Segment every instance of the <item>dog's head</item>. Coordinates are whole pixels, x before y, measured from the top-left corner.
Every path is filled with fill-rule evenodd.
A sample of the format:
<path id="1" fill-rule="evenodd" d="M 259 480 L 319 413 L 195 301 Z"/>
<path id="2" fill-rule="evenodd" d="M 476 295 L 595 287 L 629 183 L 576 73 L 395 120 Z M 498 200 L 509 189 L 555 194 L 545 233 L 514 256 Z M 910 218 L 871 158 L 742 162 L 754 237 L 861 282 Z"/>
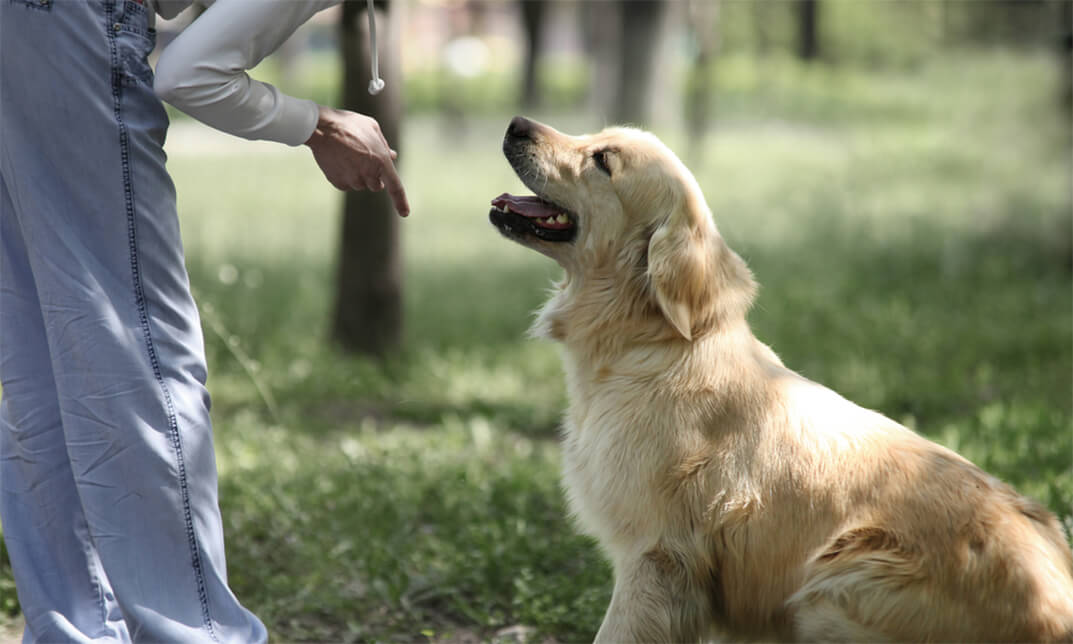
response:
<path id="1" fill-rule="evenodd" d="M 574 137 L 520 116 L 510 122 L 502 149 L 516 173 L 535 196 L 502 195 L 493 200 L 489 218 L 504 236 L 553 258 L 568 271 L 555 308 L 587 309 L 564 316 L 545 331 L 561 340 L 569 331 L 570 319 L 589 318 L 588 325 L 622 322 L 649 337 L 670 334 L 689 341 L 732 317 L 744 317 L 756 289 L 750 272 L 719 236 L 697 182 L 679 159 L 652 134 L 630 128 L 610 128 L 596 134 Z"/>

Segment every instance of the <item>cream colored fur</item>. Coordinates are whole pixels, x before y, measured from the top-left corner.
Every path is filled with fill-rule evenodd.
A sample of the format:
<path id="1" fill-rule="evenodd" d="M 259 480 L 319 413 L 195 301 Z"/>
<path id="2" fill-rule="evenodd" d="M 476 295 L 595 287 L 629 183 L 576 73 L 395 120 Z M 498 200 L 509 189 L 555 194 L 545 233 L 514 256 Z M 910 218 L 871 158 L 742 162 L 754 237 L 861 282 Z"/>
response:
<path id="1" fill-rule="evenodd" d="M 526 141 L 505 142 L 505 151 L 527 186 L 575 214 L 580 233 L 573 243 L 515 239 L 558 260 L 567 274 L 539 315 L 532 332 L 561 342 L 570 402 L 565 418 L 563 478 L 571 507 L 583 529 L 600 541 L 615 569 L 614 594 L 597 637 L 598 642 L 692 642 L 714 637 L 816 641 L 1069 641 L 1073 636 L 1073 561 L 1063 533 L 1052 514 L 947 449 L 792 372 L 752 334 L 745 318 L 756 289 L 750 271 L 720 237 L 696 180 L 674 155 L 651 134 L 620 128 L 574 138 L 537 123 Z M 600 152 L 610 177 L 593 161 Z"/>

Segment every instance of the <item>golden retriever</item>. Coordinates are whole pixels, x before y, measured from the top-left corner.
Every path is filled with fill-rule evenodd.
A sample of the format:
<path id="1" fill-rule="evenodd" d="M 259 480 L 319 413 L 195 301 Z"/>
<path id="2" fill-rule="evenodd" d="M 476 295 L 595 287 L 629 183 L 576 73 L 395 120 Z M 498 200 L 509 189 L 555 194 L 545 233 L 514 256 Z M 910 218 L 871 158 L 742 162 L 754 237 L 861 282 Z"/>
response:
<path id="1" fill-rule="evenodd" d="M 502 148 L 513 169 L 535 196 L 502 195 L 491 202 L 490 221 L 504 236 L 555 259 L 566 272 L 534 323 L 533 333 L 561 342 L 570 404 L 564 420 L 563 479 L 572 512 L 610 557 L 615 573 L 613 596 L 596 639 L 600 642 L 693 642 L 708 638 L 857 641 L 1073 641 L 1073 557 L 1055 516 L 953 452 L 792 372 L 752 334 L 745 318 L 757 289 L 750 271 L 719 235 L 697 182 L 679 159 L 652 134 L 621 127 L 577 138 L 518 116 L 509 126 Z"/>

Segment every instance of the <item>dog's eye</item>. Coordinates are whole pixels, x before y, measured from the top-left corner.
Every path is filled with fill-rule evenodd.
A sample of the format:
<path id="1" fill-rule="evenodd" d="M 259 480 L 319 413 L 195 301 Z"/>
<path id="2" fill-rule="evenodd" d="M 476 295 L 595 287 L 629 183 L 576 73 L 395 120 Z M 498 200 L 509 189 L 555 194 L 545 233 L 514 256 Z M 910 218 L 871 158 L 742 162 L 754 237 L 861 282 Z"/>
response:
<path id="1" fill-rule="evenodd" d="M 612 173 L 607 163 L 607 150 L 600 150 L 592 153 L 592 158 L 596 166 L 610 177 Z"/>

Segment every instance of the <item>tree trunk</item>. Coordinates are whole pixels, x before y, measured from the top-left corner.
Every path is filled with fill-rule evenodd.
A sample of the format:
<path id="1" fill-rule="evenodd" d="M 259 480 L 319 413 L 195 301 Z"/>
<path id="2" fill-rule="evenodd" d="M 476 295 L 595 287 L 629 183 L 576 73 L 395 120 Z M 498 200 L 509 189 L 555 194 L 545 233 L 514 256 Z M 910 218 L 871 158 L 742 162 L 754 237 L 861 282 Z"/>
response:
<path id="1" fill-rule="evenodd" d="M 771 4 L 763 1 L 751 2 L 751 14 L 752 32 L 755 50 L 755 54 L 760 57 L 764 57 L 769 54 L 771 47 L 770 28 Z"/>
<path id="2" fill-rule="evenodd" d="M 799 57 L 805 61 L 811 61 L 817 58 L 819 54 L 818 11 L 819 0 L 799 0 L 797 5 L 798 13 L 798 35 Z"/>
<path id="3" fill-rule="evenodd" d="M 337 282 L 333 336 L 346 350 L 371 355 L 383 355 L 400 345 L 402 324 L 402 276 L 398 218 L 387 192 L 352 191 L 345 194 Z M 391 147 L 398 151 L 402 102 L 398 30 L 390 19 L 391 13 L 398 10 L 396 3 L 378 2 L 378 30 L 380 73 L 386 84 L 384 91 L 373 97 L 368 92 L 368 84 L 371 78 L 365 3 L 351 0 L 343 4 L 340 45 L 343 58 L 343 108 L 375 117 Z"/>
<path id="4" fill-rule="evenodd" d="M 538 107 L 541 101 L 538 74 L 538 66 L 541 50 L 541 38 L 544 24 L 546 20 L 548 4 L 546 0 L 519 0 L 523 27 L 526 37 L 523 70 L 523 81 L 521 103 L 527 109 Z"/>
<path id="5" fill-rule="evenodd" d="M 616 3 L 607 1 L 582 1 L 576 4 L 581 24 L 586 57 L 590 62 L 590 76 L 588 87 L 587 111 L 591 112 L 600 123 L 608 123 L 612 117 L 612 109 L 617 96 L 616 84 L 618 80 L 620 28 L 620 8 Z"/>
<path id="6" fill-rule="evenodd" d="M 1061 99 L 1063 107 L 1067 110 L 1073 106 L 1073 1 L 1066 0 L 1060 5 L 1059 16 L 1061 27 L 1059 36 L 1058 51 L 1061 62 L 1060 68 L 1062 76 Z"/>
<path id="7" fill-rule="evenodd" d="M 274 52 L 273 56 L 278 65 L 279 81 L 280 88 L 286 93 L 297 93 L 296 86 L 299 80 L 299 66 L 302 56 L 308 45 L 307 31 L 299 29 L 282 43 Z"/>
<path id="8" fill-rule="evenodd" d="M 704 149 L 704 139 L 710 125 L 713 107 L 715 64 L 719 41 L 719 20 L 720 0 L 691 0 L 689 7 L 689 27 L 696 42 L 697 52 L 689 71 L 689 81 L 687 87 L 685 117 L 689 138 L 689 157 L 692 162 L 699 163 Z"/>
<path id="9" fill-rule="evenodd" d="M 662 31 L 662 23 L 666 10 L 665 0 L 618 0 L 622 26 L 619 44 L 619 63 L 616 101 L 613 107 L 613 118 L 614 122 L 648 126 L 651 115 L 651 104 L 654 70 L 654 62 Z"/>

